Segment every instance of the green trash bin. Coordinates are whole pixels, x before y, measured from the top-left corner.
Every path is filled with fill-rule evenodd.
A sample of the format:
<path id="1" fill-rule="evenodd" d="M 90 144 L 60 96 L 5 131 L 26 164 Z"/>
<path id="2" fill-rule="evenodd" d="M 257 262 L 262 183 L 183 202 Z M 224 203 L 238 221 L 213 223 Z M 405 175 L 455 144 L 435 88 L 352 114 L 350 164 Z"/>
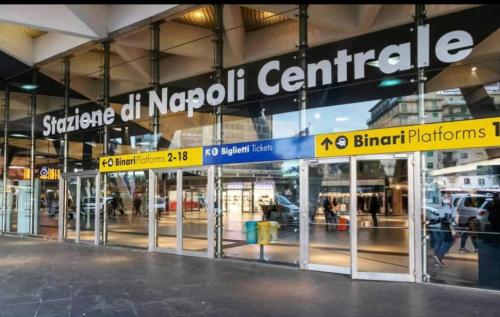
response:
<path id="1" fill-rule="evenodd" d="M 256 244 L 257 242 L 257 221 L 248 221 L 245 223 L 246 235 L 246 243 L 249 244 Z"/>

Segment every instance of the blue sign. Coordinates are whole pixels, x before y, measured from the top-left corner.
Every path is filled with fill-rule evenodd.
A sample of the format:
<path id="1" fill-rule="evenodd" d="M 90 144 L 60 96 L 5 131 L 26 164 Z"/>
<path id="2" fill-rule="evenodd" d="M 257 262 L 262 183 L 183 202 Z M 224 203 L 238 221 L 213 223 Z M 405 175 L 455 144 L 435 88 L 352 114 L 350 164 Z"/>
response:
<path id="1" fill-rule="evenodd" d="M 314 157 L 314 136 L 307 136 L 305 137 L 298 137 L 239 143 L 203 147 L 203 165 L 211 165 L 239 163 L 285 160 L 307 158 Z"/>

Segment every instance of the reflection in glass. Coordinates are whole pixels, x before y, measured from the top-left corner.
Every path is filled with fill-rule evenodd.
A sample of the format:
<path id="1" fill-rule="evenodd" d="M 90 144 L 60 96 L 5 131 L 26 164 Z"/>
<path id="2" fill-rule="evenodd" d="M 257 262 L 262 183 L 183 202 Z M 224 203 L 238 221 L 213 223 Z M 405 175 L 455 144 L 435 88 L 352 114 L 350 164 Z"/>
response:
<path id="1" fill-rule="evenodd" d="M 176 249 L 177 245 L 176 243 L 177 231 L 177 186 L 176 188 L 177 180 L 177 172 L 161 172 L 156 174 L 157 183 L 156 185 L 155 208 L 157 219 L 157 247 L 171 249 Z"/>
<path id="2" fill-rule="evenodd" d="M 183 250 L 206 252 L 208 245 L 207 235 L 208 231 L 207 222 L 207 176 L 206 171 L 200 170 L 194 170 L 192 171 L 183 171 L 182 180 L 183 180 L 182 189 L 182 246 Z"/>
<path id="3" fill-rule="evenodd" d="M 102 204 L 106 206 L 108 234 L 107 243 L 111 245 L 118 245 L 145 248 L 148 246 L 148 191 L 147 174 L 143 171 L 137 171 L 133 172 L 113 173 L 107 174 L 107 184 L 106 201 Z"/>
<path id="4" fill-rule="evenodd" d="M 230 165 L 225 166 L 223 170 L 224 184 L 223 206 L 224 252 L 225 256 L 257 260 L 261 260 L 259 245 L 246 243 L 247 230 L 246 226 L 249 221 L 260 221 L 265 220 L 270 221 L 278 228 L 277 235 L 271 237 L 271 243 L 263 247 L 265 261 L 284 263 L 298 264 L 299 254 L 299 170 L 298 161 L 284 161 L 254 164 Z"/>
<path id="5" fill-rule="evenodd" d="M 95 237 L 95 214 L 97 205 L 96 204 L 96 195 L 95 178 L 93 177 L 91 178 L 81 178 L 80 209 L 80 241 L 93 242 Z M 101 218 L 102 216 L 102 207 L 101 210 Z"/>
<path id="6" fill-rule="evenodd" d="M 309 165 L 309 178 L 308 183 L 309 189 L 309 263 L 327 265 L 346 268 L 350 268 L 350 245 L 349 224 L 350 220 L 349 213 L 350 209 L 349 205 L 350 201 L 349 185 L 350 183 L 349 162 L 340 162 L 338 163 L 322 163 Z"/>
<path id="7" fill-rule="evenodd" d="M 379 159 L 357 161 L 357 224 L 358 228 L 357 237 L 357 267 L 359 272 L 398 273 L 403 274 L 409 274 L 409 259 L 408 194 L 408 172 L 407 159 Z"/>

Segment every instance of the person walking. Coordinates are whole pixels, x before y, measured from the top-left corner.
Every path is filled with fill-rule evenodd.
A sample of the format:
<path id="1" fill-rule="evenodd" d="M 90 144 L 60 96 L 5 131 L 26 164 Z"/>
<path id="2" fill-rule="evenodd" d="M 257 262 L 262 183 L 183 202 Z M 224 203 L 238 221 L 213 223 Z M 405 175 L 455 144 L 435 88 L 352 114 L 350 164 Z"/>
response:
<path id="1" fill-rule="evenodd" d="M 114 216 L 116 216 L 116 210 L 118 206 L 118 202 L 116 196 L 116 194 L 114 194 L 111 200 L 111 204 L 112 214 Z"/>
<path id="2" fill-rule="evenodd" d="M 369 211 L 371 215 L 373 223 L 373 226 L 377 227 L 378 226 L 378 222 L 377 215 L 379 211 L 380 207 L 379 201 L 377 196 L 374 192 L 371 197 L 370 202 Z"/>
<path id="3" fill-rule="evenodd" d="M 479 220 L 476 218 L 472 218 L 467 221 L 466 227 L 461 235 L 461 240 L 460 247 L 459 251 L 462 252 L 470 253 L 471 251 L 466 248 L 466 244 L 469 237 L 470 236 L 474 248 L 474 252 L 477 253 L 478 251 L 478 238 L 479 224 Z"/>
<path id="4" fill-rule="evenodd" d="M 141 214 L 141 210 L 140 210 L 142 202 L 142 201 L 138 194 L 136 194 L 136 195 L 133 202 L 135 213 L 135 215 Z"/>
<path id="5" fill-rule="evenodd" d="M 324 201 L 323 204 L 323 210 L 325 217 L 326 228 L 325 226 L 326 231 L 328 231 L 330 229 L 331 225 L 333 222 L 333 217 L 334 217 L 332 209 L 332 204 L 329 196 L 326 196 Z"/>
<path id="6" fill-rule="evenodd" d="M 340 210 L 340 205 L 337 201 L 335 197 L 333 197 L 332 200 L 332 209 L 333 217 L 334 229 L 338 229 L 336 227 L 338 223 L 338 218 Z"/>
<path id="7" fill-rule="evenodd" d="M 428 225 L 428 229 L 430 233 L 431 239 L 430 244 L 434 251 L 434 255 L 435 265 L 443 267 L 447 266 L 443 259 L 453 244 L 453 219 L 455 219 L 455 214 L 456 212 L 449 202 L 445 202 L 443 207 L 440 210 L 440 214 L 438 219 L 432 222 Z"/>

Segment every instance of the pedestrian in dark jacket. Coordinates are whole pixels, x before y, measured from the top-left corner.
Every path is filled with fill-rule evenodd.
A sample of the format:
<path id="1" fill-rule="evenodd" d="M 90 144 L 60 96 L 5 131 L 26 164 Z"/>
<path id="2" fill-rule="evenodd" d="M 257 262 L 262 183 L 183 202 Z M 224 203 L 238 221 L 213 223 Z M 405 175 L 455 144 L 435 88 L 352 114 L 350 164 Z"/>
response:
<path id="1" fill-rule="evenodd" d="M 370 202 L 369 211 L 371 215 L 373 223 L 373 224 L 376 228 L 378 225 L 377 213 L 379 212 L 380 208 L 380 206 L 378 198 L 376 194 L 374 193 L 371 197 Z"/>

